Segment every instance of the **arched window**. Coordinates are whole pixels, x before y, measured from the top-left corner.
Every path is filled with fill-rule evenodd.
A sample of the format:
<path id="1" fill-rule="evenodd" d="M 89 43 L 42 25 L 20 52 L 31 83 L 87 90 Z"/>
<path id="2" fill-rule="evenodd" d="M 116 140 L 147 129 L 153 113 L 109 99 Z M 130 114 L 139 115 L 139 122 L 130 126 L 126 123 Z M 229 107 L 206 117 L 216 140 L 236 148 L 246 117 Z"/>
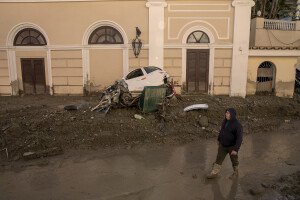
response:
<path id="1" fill-rule="evenodd" d="M 27 28 L 22 30 L 21 30 L 16 36 L 14 40 L 14 45 L 17 46 L 42 46 L 47 45 L 46 39 L 45 38 L 42 33 L 35 29 L 31 28 Z"/>
<path id="2" fill-rule="evenodd" d="M 106 26 L 102 26 L 93 31 L 89 38 L 89 44 L 123 44 L 124 42 L 122 36 L 119 31 L 112 27 Z"/>
<path id="3" fill-rule="evenodd" d="M 201 31 L 195 31 L 193 32 L 189 35 L 187 39 L 187 43 L 210 43 L 209 36 L 208 38 L 207 34 Z"/>
<path id="4" fill-rule="evenodd" d="M 265 61 L 259 65 L 257 73 L 257 81 L 256 92 L 270 92 L 274 91 L 275 85 L 276 70 L 276 66 L 272 62 L 268 61 Z"/>

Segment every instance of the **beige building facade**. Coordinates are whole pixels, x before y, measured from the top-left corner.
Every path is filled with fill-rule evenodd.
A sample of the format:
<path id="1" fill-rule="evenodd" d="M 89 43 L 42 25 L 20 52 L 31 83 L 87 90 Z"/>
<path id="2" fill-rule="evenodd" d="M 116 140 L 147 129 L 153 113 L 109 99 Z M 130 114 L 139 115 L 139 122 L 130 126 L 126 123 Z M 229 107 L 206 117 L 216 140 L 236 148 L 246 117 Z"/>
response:
<path id="1" fill-rule="evenodd" d="M 249 85 L 249 69 L 248 63 L 254 66 L 253 62 L 249 59 L 250 15 L 251 8 L 254 4 L 252 0 L 192 0 L 188 1 L 178 0 L 133 0 L 129 1 L 101 0 L 74 1 L 70 0 L 0 0 L 0 95 L 18 95 L 22 93 L 44 93 L 54 95 L 81 95 L 100 91 L 122 77 L 130 71 L 136 68 L 151 65 L 161 67 L 169 73 L 175 85 L 178 92 L 195 94 L 204 93 L 215 95 L 245 96 L 254 92 Z M 136 26 L 142 31 L 140 38 L 143 44 L 140 54 L 137 59 L 133 54 L 131 42 L 136 36 Z"/>
<path id="2" fill-rule="evenodd" d="M 293 97 L 295 82 L 295 72 L 297 67 L 299 69 L 300 64 L 299 60 L 300 56 L 300 21 L 288 21 L 272 20 L 260 18 L 255 18 L 251 20 L 251 30 L 250 43 L 247 85 L 247 94 L 251 95 L 260 92 L 275 93 L 276 96 L 285 97 L 289 98 Z"/>

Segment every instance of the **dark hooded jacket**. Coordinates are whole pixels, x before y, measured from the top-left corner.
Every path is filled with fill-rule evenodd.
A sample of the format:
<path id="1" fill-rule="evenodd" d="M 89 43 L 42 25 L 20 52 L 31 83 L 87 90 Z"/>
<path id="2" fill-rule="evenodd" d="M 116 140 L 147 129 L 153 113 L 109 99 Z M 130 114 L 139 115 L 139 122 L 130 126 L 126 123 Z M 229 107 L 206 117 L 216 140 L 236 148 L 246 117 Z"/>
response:
<path id="1" fill-rule="evenodd" d="M 238 152 L 239 149 L 241 145 L 243 138 L 243 131 L 242 126 L 238 120 L 236 118 L 236 112 L 234 108 L 229 108 L 225 110 L 230 112 L 230 120 L 227 120 L 226 117 L 222 124 L 222 126 L 218 137 L 218 141 L 219 141 L 221 145 L 226 146 L 224 147 L 234 146 L 234 151 Z"/>

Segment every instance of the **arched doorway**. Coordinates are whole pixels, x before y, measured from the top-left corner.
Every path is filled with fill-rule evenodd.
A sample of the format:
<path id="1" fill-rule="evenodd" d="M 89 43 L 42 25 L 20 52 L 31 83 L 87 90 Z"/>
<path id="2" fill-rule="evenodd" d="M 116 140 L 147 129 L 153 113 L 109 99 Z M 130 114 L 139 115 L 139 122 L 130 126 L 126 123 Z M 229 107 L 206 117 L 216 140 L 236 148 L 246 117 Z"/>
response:
<path id="1" fill-rule="evenodd" d="M 21 68 L 23 87 L 23 92 L 26 94 L 46 94 L 46 84 L 45 69 L 45 65 L 44 58 L 21 58 Z M 39 31 L 33 28 L 25 28 L 17 33 L 14 39 L 14 46 L 44 46 L 48 44 L 43 34 Z"/>
<path id="2" fill-rule="evenodd" d="M 103 89 L 107 86 L 112 84 L 114 80 L 118 80 L 124 76 L 128 71 L 128 42 L 128 38 L 123 28 L 118 24 L 112 21 L 108 20 L 101 20 L 97 21 L 88 27 L 84 34 L 82 42 L 83 45 L 89 47 L 82 50 L 83 55 L 82 60 L 83 64 L 84 84 L 84 88 L 86 92 L 96 92 Z"/>
<path id="3" fill-rule="evenodd" d="M 187 53 L 186 82 L 186 89 L 188 93 L 207 93 L 208 91 L 209 79 L 209 49 L 187 49 Z M 185 43 L 194 44 L 205 44 L 210 43 L 210 41 L 208 35 L 202 31 L 193 31 L 187 38 L 187 42 Z"/>
<path id="4" fill-rule="evenodd" d="M 257 77 L 256 92 L 258 93 L 262 92 L 266 92 L 270 93 L 274 91 L 275 87 L 276 68 L 275 64 L 269 61 L 265 61 L 259 65 L 257 72 Z"/>
<path id="5" fill-rule="evenodd" d="M 95 92 L 103 89 L 107 86 L 113 84 L 113 81 L 121 79 L 123 75 L 123 51 L 121 47 L 124 43 L 124 39 L 121 34 L 119 30 L 114 27 L 107 25 L 101 26 L 95 29 L 89 36 L 88 43 L 91 47 L 89 51 L 90 61 L 89 60 L 90 66 L 90 92 Z M 120 48 L 115 48 L 118 46 Z"/>

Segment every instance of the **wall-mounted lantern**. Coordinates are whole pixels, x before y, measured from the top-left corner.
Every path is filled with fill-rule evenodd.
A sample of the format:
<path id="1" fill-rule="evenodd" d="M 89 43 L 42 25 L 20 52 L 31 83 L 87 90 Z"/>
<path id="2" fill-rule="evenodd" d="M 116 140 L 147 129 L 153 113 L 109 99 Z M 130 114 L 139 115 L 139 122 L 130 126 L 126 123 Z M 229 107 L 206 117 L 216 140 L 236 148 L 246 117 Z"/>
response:
<path id="1" fill-rule="evenodd" d="M 139 38 L 139 37 L 141 33 L 141 32 L 137 26 L 136 29 L 136 38 L 132 40 L 132 46 L 135 57 L 137 58 L 139 54 L 142 47 L 142 43 L 140 39 Z"/>

